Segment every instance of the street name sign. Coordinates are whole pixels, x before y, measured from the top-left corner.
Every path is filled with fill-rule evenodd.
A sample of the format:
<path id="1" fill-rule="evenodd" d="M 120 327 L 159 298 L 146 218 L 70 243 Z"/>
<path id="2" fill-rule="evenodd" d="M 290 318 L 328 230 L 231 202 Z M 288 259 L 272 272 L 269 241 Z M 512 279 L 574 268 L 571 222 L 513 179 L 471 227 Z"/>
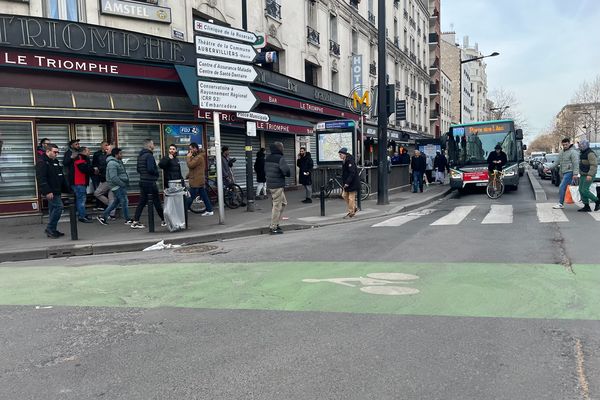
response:
<path id="1" fill-rule="evenodd" d="M 197 58 L 197 75 L 200 77 L 227 80 L 233 80 L 245 82 L 253 82 L 258 75 L 254 67 L 251 65 L 232 63 L 207 59 Z"/>
<path id="2" fill-rule="evenodd" d="M 257 52 L 251 45 L 232 42 L 200 36 L 196 36 L 196 53 L 205 56 L 251 63 L 256 56 Z"/>
<path id="3" fill-rule="evenodd" d="M 249 87 L 245 86 L 198 80 L 198 86 L 199 108 L 211 110 L 221 110 L 237 112 L 249 112 L 257 105 L 259 101 Z"/>
<path id="4" fill-rule="evenodd" d="M 238 118 L 256 121 L 267 122 L 270 120 L 269 115 L 261 113 L 255 112 L 239 112 L 235 114 Z"/>
<path id="5" fill-rule="evenodd" d="M 221 37 L 238 41 L 247 43 L 254 44 L 258 41 L 258 37 L 252 32 L 231 28 L 197 20 L 194 20 L 194 27 L 195 31 L 202 33 Z"/>

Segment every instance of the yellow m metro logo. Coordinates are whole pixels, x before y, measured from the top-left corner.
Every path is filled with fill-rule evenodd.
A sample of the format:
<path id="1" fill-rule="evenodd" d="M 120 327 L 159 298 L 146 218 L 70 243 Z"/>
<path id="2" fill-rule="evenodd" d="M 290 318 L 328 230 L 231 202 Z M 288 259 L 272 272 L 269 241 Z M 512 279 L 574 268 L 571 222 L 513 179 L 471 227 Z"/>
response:
<path id="1" fill-rule="evenodd" d="M 368 109 L 370 106 L 370 98 L 369 91 L 365 91 L 361 98 L 356 91 L 352 93 L 352 97 L 353 107 L 358 110 L 359 106 L 360 105 L 365 104 Z"/>

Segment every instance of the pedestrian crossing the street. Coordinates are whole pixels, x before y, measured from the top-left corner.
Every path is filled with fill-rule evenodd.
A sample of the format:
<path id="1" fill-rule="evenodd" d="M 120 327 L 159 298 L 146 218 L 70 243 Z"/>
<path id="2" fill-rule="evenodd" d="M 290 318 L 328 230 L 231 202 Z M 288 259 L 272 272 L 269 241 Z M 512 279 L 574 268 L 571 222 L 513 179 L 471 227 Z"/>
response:
<path id="1" fill-rule="evenodd" d="M 514 217 L 514 209 L 513 205 L 509 205 L 494 204 L 492 205 L 478 205 L 458 206 L 453 209 L 445 212 L 446 214 L 434 220 L 428 225 L 435 226 L 449 226 L 458 225 L 465 222 L 465 220 L 479 220 L 479 218 L 466 218 L 470 215 L 480 216 L 480 213 L 486 212 L 480 223 L 488 225 L 511 224 L 515 222 Z M 553 209 L 554 203 L 536 203 L 536 216 L 539 223 L 565 223 L 570 222 L 569 218 L 574 219 L 571 215 L 574 212 L 580 217 L 586 218 L 592 221 L 600 222 L 600 212 L 582 213 L 577 213 L 575 208 L 569 209 Z M 375 228 L 400 226 L 412 221 L 431 215 L 439 215 L 442 210 L 430 209 L 426 209 L 394 217 L 372 225 Z"/>

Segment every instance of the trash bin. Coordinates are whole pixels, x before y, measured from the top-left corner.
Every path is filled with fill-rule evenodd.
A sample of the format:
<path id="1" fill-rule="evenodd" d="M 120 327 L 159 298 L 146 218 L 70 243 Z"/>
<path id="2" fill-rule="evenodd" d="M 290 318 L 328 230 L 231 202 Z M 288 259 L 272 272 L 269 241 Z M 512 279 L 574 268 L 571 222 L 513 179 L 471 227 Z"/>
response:
<path id="1" fill-rule="evenodd" d="M 164 190 L 165 197 L 164 210 L 164 219 L 170 232 L 173 232 L 186 229 L 184 197 L 188 191 L 183 187 L 176 187 L 172 188 L 170 187 Z"/>

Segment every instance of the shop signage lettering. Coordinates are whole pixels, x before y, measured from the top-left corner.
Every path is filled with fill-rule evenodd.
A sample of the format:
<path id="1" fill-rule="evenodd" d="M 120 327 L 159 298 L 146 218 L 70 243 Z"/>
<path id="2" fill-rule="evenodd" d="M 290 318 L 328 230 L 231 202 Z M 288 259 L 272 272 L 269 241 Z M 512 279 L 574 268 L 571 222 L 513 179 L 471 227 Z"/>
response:
<path id="1" fill-rule="evenodd" d="M 0 46 L 31 50 L 42 50 L 81 55 L 87 55 L 174 64 L 194 64 L 194 45 L 144 34 L 80 23 L 58 20 L 0 14 Z"/>
<path id="2" fill-rule="evenodd" d="M 161 22 L 170 23 L 171 21 L 171 11 L 169 8 L 156 6 L 151 4 L 135 3 L 127 1 L 117 0 L 102 0 L 102 14 L 112 14 L 127 17 L 143 19 Z"/>
<path id="3" fill-rule="evenodd" d="M 0 51 L 0 65 L 30 68 L 39 68 L 81 73 L 89 73 L 125 77 L 151 78 L 153 79 L 171 81 L 178 81 L 178 77 L 175 70 L 171 68 L 155 67 L 115 62 L 105 62 L 97 60 L 88 60 L 77 58 L 72 58 L 53 55 L 44 55 L 7 51 Z"/>
<path id="4" fill-rule="evenodd" d="M 345 111 L 338 110 L 316 104 L 304 102 L 280 96 L 271 95 L 263 92 L 255 91 L 256 96 L 264 103 L 272 104 L 302 110 L 308 111 L 320 114 L 358 120 L 359 116 L 356 114 Z"/>
<path id="5" fill-rule="evenodd" d="M 294 134 L 309 135 L 313 134 L 313 128 L 304 126 L 273 122 L 256 121 L 256 128 L 259 130 Z M 245 121 L 240 120 L 235 113 L 225 112 L 220 112 L 220 119 L 222 122 L 235 123 L 244 123 Z M 196 113 L 197 119 L 208 120 L 213 120 L 213 111 L 201 109 L 197 108 Z"/>

